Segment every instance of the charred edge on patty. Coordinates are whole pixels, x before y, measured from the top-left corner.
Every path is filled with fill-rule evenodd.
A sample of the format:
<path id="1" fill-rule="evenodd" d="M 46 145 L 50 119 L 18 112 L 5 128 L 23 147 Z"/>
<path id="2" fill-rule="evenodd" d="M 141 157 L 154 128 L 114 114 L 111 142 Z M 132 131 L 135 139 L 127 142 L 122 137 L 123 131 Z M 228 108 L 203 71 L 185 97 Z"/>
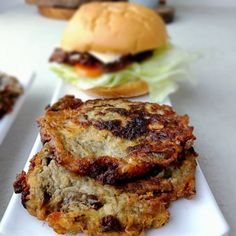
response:
<path id="1" fill-rule="evenodd" d="M 100 223 L 102 227 L 102 231 L 105 232 L 109 232 L 113 231 L 118 232 L 123 230 L 123 227 L 119 220 L 114 216 L 112 215 L 108 215 L 106 216 L 105 216 L 101 218 Z"/>
<path id="2" fill-rule="evenodd" d="M 96 67 L 100 68 L 103 72 L 115 72 L 123 69 L 129 65 L 135 62 L 141 62 L 152 56 L 153 52 L 152 50 L 143 52 L 133 55 L 127 55 L 123 56 L 117 61 L 110 63 L 104 63 L 90 54 L 88 53 L 82 53 L 74 51 L 72 52 L 67 52 L 62 49 L 58 48 L 56 48 L 49 59 L 50 62 L 55 62 L 63 64 L 74 65 L 80 63 L 78 64 L 84 65 L 90 67 Z"/>
<path id="3" fill-rule="evenodd" d="M 76 109 L 80 107 L 83 103 L 80 99 L 76 99 L 73 95 L 66 95 L 57 102 L 51 106 L 47 106 L 46 109 L 46 110 L 50 112 L 50 111 L 55 112 L 65 110 Z"/>
<path id="4" fill-rule="evenodd" d="M 29 185 L 27 183 L 27 176 L 25 171 L 22 171 L 21 173 L 17 175 L 16 180 L 13 185 L 15 193 L 21 193 L 21 197 L 22 205 L 23 205 L 25 209 L 26 207 L 26 201 L 28 200 L 27 196 L 29 195 L 30 189 Z"/>
<path id="5" fill-rule="evenodd" d="M 146 163 L 146 165 L 138 166 L 131 172 L 120 173 L 119 164 L 116 160 L 109 156 L 99 157 L 92 159 L 88 161 L 79 160 L 76 162 L 78 166 L 78 173 L 74 169 L 70 170 L 82 176 L 88 176 L 97 180 L 103 184 L 115 185 L 117 187 L 127 183 L 132 182 L 138 181 L 142 179 L 147 179 L 153 176 L 155 176 L 162 172 L 164 173 L 163 178 L 170 178 L 172 174 L 168 167 L 156 165 L 152 163 Z M 184 159 L 186 154 L 192 154 L 193 156 L 197 156 L 192 147 L 190 150 L 185 150 L 179 154 L 177 160 L 170 165 L 177 167 Z M 55 156 L 56 162 L 63 166 L 64 163 L 59 159 L 59 161 Z M 52 150 L 52 152 L 56 150 Z"/>

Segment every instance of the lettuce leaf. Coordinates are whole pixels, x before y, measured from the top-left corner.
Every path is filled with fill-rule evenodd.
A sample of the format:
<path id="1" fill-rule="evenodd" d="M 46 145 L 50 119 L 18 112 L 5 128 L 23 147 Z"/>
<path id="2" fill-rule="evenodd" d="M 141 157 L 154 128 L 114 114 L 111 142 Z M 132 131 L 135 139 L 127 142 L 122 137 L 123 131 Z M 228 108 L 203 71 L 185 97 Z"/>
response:
<path id="1" fill-rule="evenodd" d="M 195 55 L 185 51 L 170 44 L 168 46 L 155 50 L 152 57 L 145 61 L 141 63 L 134 63 L 122 70 L 117 72 L 111 73 L 107 73 L 95 78 L 81 77 L 76 73 L 73 67 L 63 64 L 59 65 L 55 65 L 51 68 L 57 75 L 63 79 L 79 88 L 84 90 L 96 87 L 112 87 L 120 85 L 126 83 L 130 81 L 139 80 L 145 81 L 148 85 L 150 93 L 150 97 L 152 101 L 158 102 L 162 102 L 168 95 L 176 91 L 178 87 L 177 81 L 189 78 L 189 72 L 188 68 L 190 64 L 196 57 Z"/>

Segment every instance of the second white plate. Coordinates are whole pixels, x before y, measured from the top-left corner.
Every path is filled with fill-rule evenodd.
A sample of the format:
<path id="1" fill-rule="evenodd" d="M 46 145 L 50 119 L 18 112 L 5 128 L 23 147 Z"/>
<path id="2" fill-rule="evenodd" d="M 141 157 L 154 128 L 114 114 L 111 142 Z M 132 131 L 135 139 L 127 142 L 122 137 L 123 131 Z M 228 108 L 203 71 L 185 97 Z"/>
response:
<path id="1" fill-rule="evenodd" d="M 4 70 L 4 68 L 0 67 L 1 71 L 13 76 L 15 76 L 18 80 L 19 82 L 22 86 L 24 90 L 24 92 L 17 100 L 14 106 L 12 111 L 4 116 L 0 121 L 0 146 L 8 131 L 16 117 L 22 105 L 27 94 L 28 90 L 30 87 L 34 77 L 34 75 L 32 71 L 28 71 L 12 69 L 15 67 L 13 65 L 11 70 Z"/>

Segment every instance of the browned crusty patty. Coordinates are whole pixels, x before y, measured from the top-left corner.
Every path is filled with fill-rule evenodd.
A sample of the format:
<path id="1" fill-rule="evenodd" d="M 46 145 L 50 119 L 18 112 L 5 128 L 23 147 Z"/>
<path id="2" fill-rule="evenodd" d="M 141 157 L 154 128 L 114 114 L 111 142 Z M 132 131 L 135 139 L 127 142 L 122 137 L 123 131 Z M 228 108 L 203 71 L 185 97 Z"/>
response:
<path id="1" fill-rule="evenodd" d="M 170 106 L 162 105 L 151 103 L 132 102 L 127 100 L 117 99 L 103 99 L 91 100 L 84 102 L 71 96 L 65 96 L 56 103 L 47 109 L 45 113 L 39 120 L 40 132 L 43 143 L 48 142 L 52 148 L 57 161 L 61 165 L 73 172 L 85 176 L 89 176 L 108 184 L 121 184 L 143 176 L 157 170 L 157 167 L 166 166 L 182 157 L 183 152 L 191 148 L 195 138 L 192 132 L 193 128 L 188 125 L 188 115 L 178 116 Z"/>
<path id="2" fill-rule="evenodd" d="M 67 170 L 56 162 L 49 144 L 45 144 L 42 150 L 32 159 L 28 173 L 22 172 L 17 178 L 14 184 L 15 192 L 22 194 L 22 203 L 30 213 L 41 220 L 45 220 L 58 233 L 74 233 L 83 232 L 87 235 L 94 236 L 105 235 L 109 236 L 128 235 L 132 236 L 144 235 L 145 230 L 152 227 L 156 228 L 161 226 L 167 222 L 169 218 L 168 206 L 171 201 L 181 197 L 186 197 L 190 198 L 195 195 L 195 181 L 196 155 L 192 149 L 186 152 L 182 159 L 168 167 L 164 168 L 157 174 L 148 178 L 119 186 L 113 186 L 100 183 L 94 179 L 86 176 L 80 176 Z"/>
<path id="3" fill-rule="evenodd" d="M 14 105 L 17 99 L 23 92 L 23 88 L 15 77 L 8 75 L 4 73 L 0 72 L 0 119 L 6 114 L 12 111 Z"/>

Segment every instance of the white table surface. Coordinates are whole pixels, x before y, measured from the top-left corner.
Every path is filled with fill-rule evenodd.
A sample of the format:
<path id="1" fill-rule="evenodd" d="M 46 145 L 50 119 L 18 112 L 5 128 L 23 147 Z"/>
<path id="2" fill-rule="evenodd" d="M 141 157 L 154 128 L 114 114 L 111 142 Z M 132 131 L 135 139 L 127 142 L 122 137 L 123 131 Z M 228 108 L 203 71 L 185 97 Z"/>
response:
<path id="1" fill-rule="evenodd" d="M 188 83 L 183 84 L 177 93 L 171 96 L 172 102 L 178 113 L 188 113 L 191 119 L 191 123 L 195 128 L 195 133 L 197 137 L 196 149 L 199 154 L 199 162 L 217 201 L 231 228 L 231 236 L 236 235 L 236 211 L 235 207 L 236 191 L 236 154 L 235 150 L 236 144 L 236 23 L 236 7 L 188 6 L 177 5 L 177 18 L 175 22 L 167 27 L 173 42 L 185 48 L 201 53 L 202 57 L 191 69 L 198 82 L 196 86 Z M 34 83 L 17 118 L 0 148 L 0 219 L 4 212 L 12 194 L 12 186 L 16 173 L 21 171 L 27 159 L 38 132 L 37 126 L 35 121 L 49 102 L 58 80 L 48 70 L 47 60 L 54 46 L 58 44 L 65 22 L 61 21 L 50 20 L 39 16 L 34 7 L 23 5 L 0 15 L 0 70 L 2 65 L 10 64 L 14 67 L 21 67 L 27 70 L 35 70 L 36 76 Z"/>

